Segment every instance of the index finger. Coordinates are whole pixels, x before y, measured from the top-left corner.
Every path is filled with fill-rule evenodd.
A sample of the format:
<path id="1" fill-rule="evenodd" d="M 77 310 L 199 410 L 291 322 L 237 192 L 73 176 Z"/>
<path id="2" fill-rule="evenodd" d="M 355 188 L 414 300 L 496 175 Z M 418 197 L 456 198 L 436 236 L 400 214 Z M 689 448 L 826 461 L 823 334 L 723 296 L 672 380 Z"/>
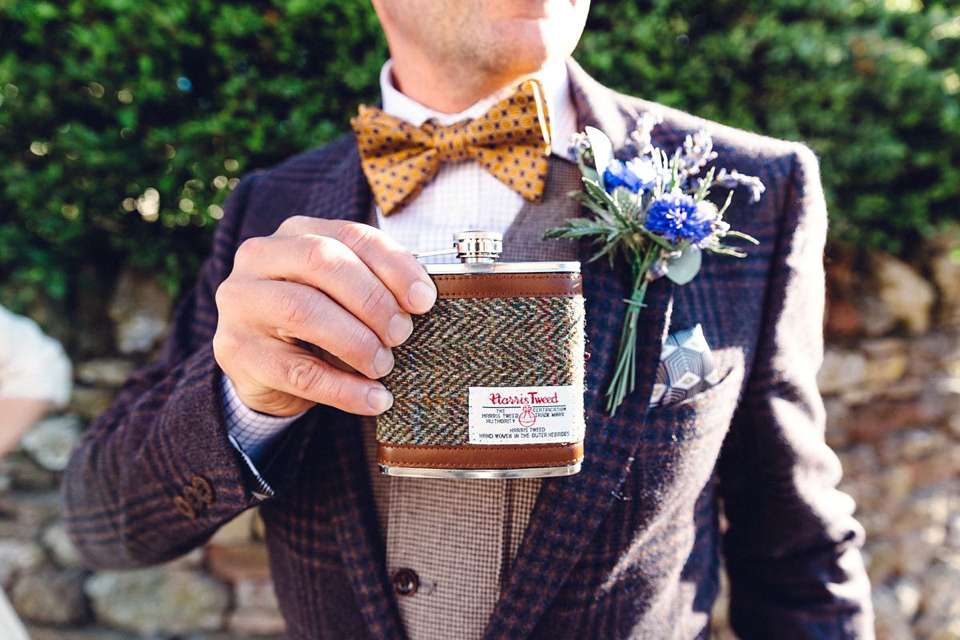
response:
<path id="1" fill-rule="evenodd" d="M 436 300 L 437 294 L 436 287 L 423 267 L 409 251 L 384 232 L 372 226 L 354 222 L 295 216 L 285 221 L 277 231 L 277 235 L 297 235 L 314 234 L 334 238 L 354 252 L 392 293 L 401 307 L 410 313 L 421 314 L 430 310 Z"/>

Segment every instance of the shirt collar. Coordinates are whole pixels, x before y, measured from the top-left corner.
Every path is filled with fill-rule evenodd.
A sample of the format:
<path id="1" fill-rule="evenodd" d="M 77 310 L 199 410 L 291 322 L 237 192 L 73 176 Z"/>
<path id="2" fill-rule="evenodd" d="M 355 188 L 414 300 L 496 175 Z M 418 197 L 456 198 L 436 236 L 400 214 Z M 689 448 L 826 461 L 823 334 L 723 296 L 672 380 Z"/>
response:
<path id="1" fill-rule="evenodd" d="M 392 60 L 387 60 L 381 69 L 380 78 L 383 111 L 406 121 L 415 126 L 420 126 L 431 119 L 440 126 L 446 126 L 481 116 L 498 101 L 513 90 L 514 84 L 484 98 L 459 113 L 445 114 L 432 110 L 400 92 L 392 82 Z M 540 81 L 550 117 L 553 153 L 572 160 L 567 147 L 576 127 L 576 119 L 570 93 L 570 87 L 567 67 L 564 61 L 558 61 L 529 76 Z"/>

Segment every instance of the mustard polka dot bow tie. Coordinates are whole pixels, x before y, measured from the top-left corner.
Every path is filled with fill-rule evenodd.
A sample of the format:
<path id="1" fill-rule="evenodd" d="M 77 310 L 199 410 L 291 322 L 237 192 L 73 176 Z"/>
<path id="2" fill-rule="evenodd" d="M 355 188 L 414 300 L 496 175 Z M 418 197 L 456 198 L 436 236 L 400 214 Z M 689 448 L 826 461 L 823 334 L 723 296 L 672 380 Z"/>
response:
<path id="1" fill-rule="evenodd" d="M 357 139 L 363 169 L 378 204 L 385 216 L 395 212 L 415 197 L 435 176 L 442 164 L 474 160 L 502 182 L 533 202 L 541 202 L 547 170 L 547 158 L 550 152 L 549 119 L 539 83 L 535 80 L 527 80 L 518 85 L 514 93 L 501 100 L 482 116 L 474 120 L 449 126 L 439 126 L 429 122 L 417 127 L 378 109 L 361 105 L 358 116 L 351 120 Z"/>

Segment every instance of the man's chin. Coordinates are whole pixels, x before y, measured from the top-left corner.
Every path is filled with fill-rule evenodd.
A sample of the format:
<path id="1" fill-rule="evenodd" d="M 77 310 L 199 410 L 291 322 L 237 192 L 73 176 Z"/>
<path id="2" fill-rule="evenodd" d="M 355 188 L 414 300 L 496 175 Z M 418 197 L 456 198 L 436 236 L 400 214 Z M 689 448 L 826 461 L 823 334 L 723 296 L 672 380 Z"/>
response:
<path id="1" fill-rule="evenodd" d="M 491 47 L 485 52 L 483 61 L 486 72 L 490 75 L 506 79 L 504 84 L 509 84 L 510 80 L 525 77 L 537 72 L 555 60 L 564 60 L 569 54 L 566 47 L 559 47 L 539 38 L 531 37 L 513 37 L 500 39 L 495 48 Z M 535 30 L 533 35 L 540 35 Z"/>
<path id="2" fill-rule="evenodd" d="M 566 59 L 574 51 L 582 32 L 582 25 L 578 29 L 575 21 L 548 19 L 517 19 L 500 23 L 499 42 L 498 50 L 503 58 L 510 61 L 517 67 L 521 67 L 527 72 L 536 71 L 553 61 Z"/>

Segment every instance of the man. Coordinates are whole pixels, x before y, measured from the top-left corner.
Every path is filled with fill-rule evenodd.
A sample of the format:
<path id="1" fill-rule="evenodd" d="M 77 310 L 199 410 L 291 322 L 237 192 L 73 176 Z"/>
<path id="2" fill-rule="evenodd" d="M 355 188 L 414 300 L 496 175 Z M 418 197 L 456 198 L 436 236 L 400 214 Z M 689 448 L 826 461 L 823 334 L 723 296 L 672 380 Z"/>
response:
<path id="1" fill-rule="evenodd" d="M 384 110 L 410 123 L 446 126 L 480 116 L 529 75 L 542 82 L 556 144 L 542 195 L 527 202 L 470 160 L 445 164 L 433 180 L 388 216 L 374 202 L 353 135 L 244 180 L 232 197 L 199 284 L 183 305 L 161 361 L 136 375 L 109 412 L 90 428 L 64 479 L 67 523 L 80 551 L 93 564 L 117 568 L 163 561 L 203 543 L 226 519 L 261 503 L 275 584 L 291 638 L 705 638 L 718 585 L 721 499 L 730 526 L 722 538 L 732 585 L 733 623 L 741 635 L 754 638 L 870 637 L 869 592 L 858 549 L 862 537 L 849 499 L 835 491 L 839 463 L 823 442 L 823 413 L 814 379 L 820 358 L 825 215 L 815 159 L 806 149 L 713 125 L 603 88 L 567 59 L 583 30 L 587 2 L 433 2 L 425 0 L 373 0 L 392 53 L 381 78 Z M 510 259 L 570 259 L 592 248 L 538 240 L 543 231 L 581 213 L 565 193 L 578 187 L 578 174 L 562 147 L 571 132 L 591 124 L 621 142 L 641 113 L 653 110 L 665 116 L 653 142 L 669 151 L 702 126 L 714 136 L 721 165 L 761 177 L 769 189 L 759 206 L 738 195 L 726 219 L 761 242 L 744 260 L 708 258 L 698 279 L 682 288 L 657 280 L 648 291 L 638 342 L 639 387 L 610 419 L 602 397 L 620 328 L 626 278 L 601 262 L 584 266 L 588 343 L 586 455 L 581 474 L 557 480 L 481 481 L 383 479 L 372 470 L 369 417 L 389 409 L 393 399 L 378 381 L 393 365 L 391 349 L 409 337 L 412 315 L 427 312 L 436 290 L 409 251 L 433 249 L 453 231 L 476 227 L 503 232 Z M 722 378 L 714 387 L 679 404 L 647 408 L 664 336 L 700 324 Z M 355 371 L 331 365 L 333 355 Z"/>

